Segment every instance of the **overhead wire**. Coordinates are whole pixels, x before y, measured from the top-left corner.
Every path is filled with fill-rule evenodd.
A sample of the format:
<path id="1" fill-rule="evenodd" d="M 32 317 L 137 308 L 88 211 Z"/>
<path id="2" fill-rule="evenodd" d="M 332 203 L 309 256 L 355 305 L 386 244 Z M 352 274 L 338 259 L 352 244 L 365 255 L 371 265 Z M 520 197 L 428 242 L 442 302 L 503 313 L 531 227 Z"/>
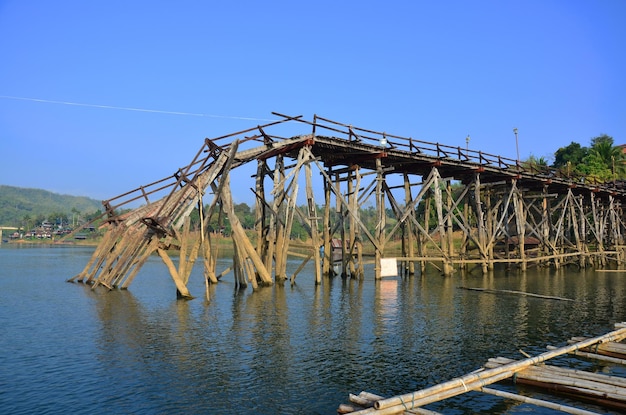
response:
<path id="1" fill-rule="evenodd" d="M 52 100 L 39 98 L 22 97 L 14 96 L 0 95 L 0 99 L 8 99 L 26 101 L 44 103 L 65 105 L 85 107 L 107 109 L 142 112 L 173 115 L 190 116 L 212 118 L 231 119 L 253 121 L 277 121 L 274 119 L 270 119 L 251 117 L 224 115 L 197 113 L 177 111 L 172 111 L 152 109 L 109 105 L 84 103 L 69 101 Z"/>

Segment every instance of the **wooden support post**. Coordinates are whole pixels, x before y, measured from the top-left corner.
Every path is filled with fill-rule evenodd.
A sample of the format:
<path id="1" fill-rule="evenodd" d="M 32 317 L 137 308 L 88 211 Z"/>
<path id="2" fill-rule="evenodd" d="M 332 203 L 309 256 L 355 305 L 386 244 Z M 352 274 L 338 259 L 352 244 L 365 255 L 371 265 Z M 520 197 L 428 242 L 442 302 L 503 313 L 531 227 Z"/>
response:
<path id="1" fill-rule="evenodd" d="M 121 282 L 120 289 L 127 289 L 130 284 L 134 278 L 141 268 L 149 258 L 156 250 L 159 246 L 160 240 L 159 236 L 155 234 L 152 234 L 148 243 L 145 249 L 142 254 L 135 259 L 134 266 L 127 275 L 125 280 Z"/>
<path id="2" fill-rule="evenodd" d="M 463 232 L 461 239 L 459 254 L 461 258 L 468 259 L 468 249 L 470 238 L 471 227 L 470 222 L 469 196 L 467 196 L 464 201 L 463 206 L 463 217 L 464 221 L 468 226 L 469 232 Z M 464 271 L 468 271 L 468 263 L 463 262 L 460 266 Z"/>
<path id="3" fill-rule="evenodd" d="M 287 188 L 279 187 L 278 192 L 282 194 L 285 202 L 282 203 L 283 207 L 280 210 L 281 219 L 283 222 L 283 226 L 279 227 L 277 240 L 275 277 L 277 281 L 283 281 L 288 278 L 286 270 L 293 219 L 297 208 L 296 203 L 298 194 L 299 184 L 298 180 L 300 171 L 305 159 L 309 156 L 305 149 L 301 149 L 298 156 L 297 164 L 289 175 L 291 180 Z"/>
<path id="4" fill-rule="evenodd" d="M 266 213 L 265 190 L 264 182 L 266 169 L 265 160 L 257 160 L 257 171 L 255 179 L 255 192 L 257 197 L 255 199 L 255 226 L 257 238 L 256 244 L 257 246 L 256 250 L 267 265 L 267 261 L 266 257 L 267 249 L 267 230 L 266 221 L 267 217 Z"/>
<path id="5" fill-rule="evenodd" d="M 353 235 L 353 249 L 351 252 L 351 258 L 355 250 L 357 258 L 356 275 L 352 277 L 361 280 L 364 278 L 364 268 L 362 252 L 363 250 L 359 227 L 359 221 L 360 223 L 358 197 L 360 188 L 361 178 L 360 168 L 357 164 L 355 168 L 355 187 L 351 204 L 351 210 L 355 213 L 356 217 L 351 216 L 350 218 L 351 227 L 351 231 Z"/>
<path id="6" fill-rule="evenodd" d="M 403 233 L 406 239 L 403 256 L 414 257 L 414 239 L 413 226 L 412 222 L 415 217 L 415 211 L 413 207 L 413 201 L 409 176 L 408 173 L 404 173 L 404 174 L 405 206 L 411 209 L 408 220 L 405 221 L 404 226 Z M 413 261 L 409 261 L 405 266 L 409 275 L 413 275 L 415 272 L 415 265 Z"/>
<path id="7" fill-rule="evenodd" d="M 453 194 L 451 184 L 451 180 L 447 178 L 446 183 L 446 208 L 447 212 L 446 219 L 446 227 L 447 253 L 449 258 L 453 258 L 455 254 L 454 243 L 454 235 L 453 218 L 455 214 L 453 207 Z"/>
<path id="8" fill-rule="evenodd" d="M 266 285 L 272 285 L 272 280 L 271 275 L 260 257 L 247 237 L 243 228 L 239 220 L 234 211 L 228 173 L 226 173 L 222 179 L 227 181 L 223 187 L 221 197 L 224 209 L 231 225 L 233 237 L 236 241 L 236 245 L 240 248 L 240 253 L 245 255 L 251 260 L 262 283 Z M 247 258 L 240 258 L 242 264 Z"/>
<path id="9" fill-rule="evenodd" d="M 143 232 L 137 230 L 133 232 L 128 232 L 119 239 L 109 252 L 107 256 L 108 260 L 106 267 L 103 268 L 99 276 L 94 282 L 92 289 L 94 289 L 100 284 L 104 285 L 110 289 L 112 289 L 112 282 L 123 270 L 129 257 L 130 253 L 139 242 L 143 236 Z"/>
<path id="10" fill-rule="evenodd" d="M 485 196 L 485 200 L 486 222 L 485 226 L 486 232 L 486 240 L 493 241 L 495 237 L 496 231 L 494 222 L 494 218 L 497 212 L 492 211 L 492 193 L 491 189 L 487 189 Z M 486 250 L 488 270 L 493 271 L 494 267 L 494 251 L 493 247 L 494 243 L 490 242 Z M 486 271 L 483 267 L 483 272 L 486 273 L 487 269 Z"/>
<path id="11" fill-rule="evenodd" d="M 355 267 L 354 258 L 355 230 L 354 221 L 348 213 L 346 208 L 347 223 L 348 229 L 348 247 L 344 260 L 347 264 L 349 274 L 351 278 L 354 278 L 356 272 Z M 348 185 L 347 183 L 348 200 L 352 207 L 354 203 L 356 192 L 357 194 L 358 189 L 355 189 L 354 182 L 354 175 L 352 171 L 348 171 Z"/>
<path id="12" fill-rule="evenodd" d="M 330 220 L 331 198 L 331 184 L 326 180 L 324 180 L 324 195 L 325 203 L 324 208 L 323 225 L 323 242 L 322 240 L 324 253 L 322 274 L 328 277 L 334 276 L 334 271 L 332 267 L 332 254 L 331 241 L 332 235 L 330 234 L 331 228 Z M 329 168 L 328 177 L 332 177 L 332 168 Z M 320 248 L 314 245 L 312 249 L 317 249 Z"/>
<path id="13" fill-rule="evenodd" d="M 277 157 L 277 165 L 278 167 L 275 173 L 279 180 L 279 182 L 272 191 L 275 198 L 278 202 L 276 210 L 278 217 L 275 223 L 275 233 L 276 237 L 275 241 L 274 262 L 274 276 L 277 281 L 286 279 L 286 275 L 281 274 L 285 264 L 287 254 L 284 248 L 285 242 L 285 224 L 287 213 L 287 208 L 285 203 L 286 197 L 286 191 L 284 187 L 285 172 L 284 169 L 284 159 L 281 155 Z"/>
<path id="14" fill-rule="evenodd" d="M 217 252 L 213 253 L 213 237 L 210 232 L 207 232 L 207 235 L 205 236 L 203 248 L 204 274 L 205 279 L 211 283 L 215 284 L 219 281 L 216 276 L 216 266 Z M 216 242 L 216 251 L 218 245 Z"/>
<path id="15" fill-rule="evenodd" d="M 513 199 L 518 239 L 518 253 L 520 261 L 520 267 L 522 271 L 526 271 L 527 265 L 525 251 L 525 235 L 526 221 L 523 201 L 522 192 L 517 186 L 517 181 L 513 179 L 512 185 L 516 190 Z"/>
<path id="16" fill-rule="evenodd" d="M 129 247 L 126 250 L 124 255 L 118 259 L 115 270 L 111 272 L 108 282 L 110 286 L 117 287 L 126 276 L 132 266 L 136 264 L 135 259 L 146 246 L 150 239 L 144 229 L 144 232 L 138 232 L 139 234 L 129 243 Z"/>
<path id="17" fill-rule="evenodd" d="M 598 262 L 600 267 L 604 267 L 605 263 L 604 246 L 604 223 L 601 206 L 601 200 L 595 198 L 594 194 L 591 192 L 591 198 L 592 214 L 594 222 L 595 233 L 596 237 L 596 255 Z"/>
<path id="18" fill-rule="evenodd" d="M 424 200 L 424 227 L 423 225 L 424 232 L 419 234 L 417 239 L 418 241 L 418 253 L 419 257 L 423 258 L 427 256 L 426 235 L 428 235 L 430 227 L 431 204 L 432 196 L 432 188 L 426 192 Z M 425 272 L 426 266 L 426 261 L 422 260 L 420 262 L 420 268 L 422 276 Z"/>
<path id="19" fill-rule="evenodd" d="M 174 264 L 170 258 L 165 250 L 158 248 L 157 252 L 167 267 L 174 282 L 176 286 L 177 290 L 177 297 L 184 299 L 191 299 L 193 298 L 190 294 L 186 286 L 180 277 L 176 268 Z"/>
<path id="20" fill-rule="evenodd" d="M 569 212 L 571 219 L 571 224 L 576 244 L 576 248 L 578 255 L 578 259 L 579 265 L 583 260 L 584 254 L 584 250 L 581 237 L 579 230 L 579 222 L 576 209 L 575 202 L 575 198 L 569 206 Z"/>
<path id="21" fill-rule="evenodd" d="M 582 241 L 582 254 L 580 257 L 579 265 L 582 269 L 586 267 L 586 263 L 588 251 L 587 241 L 586 234 L 587 236 L 586 225 L 587 222 L 584 207 L 584 196 L 581 195 L 579 199 L 579 211 L 578 213 L 580 222 L 579 229 Z"/>
<path id="22" fill-rule="evenodd" d="M 270 216 L 269 226 L 267 236 L 267 247 L 266 256 L 264 259 L 264 265 L 267 270 L 271 270 L 273 267 L 275 253 L 277 236 L 277 223 L 280 218 L 277 218 L 281 202 L 282 204 L 281 195 L 274 194 L 273 190 L 274 196 L 272 206 L 272 210 L 275 214 Z M 276 157 L 273 176 L 274 180 L 274 190 L 276 190 L 281 182 L 280 177 L 283 165 L 282 154 Z"/>
<path id="23" fill-rule="evenodd" d="M 315 281 L 316 285 L 321 284 L 321 272 L 322 274 L 321 263 L 320 248 L 321 244 L 320 242 L 318 224 L 317 209 L 314 198 L 314 194 L 312 184 L 312 172 L 310 163 L 308 161 L 305 165 L 306 191 L 309 221 L 311 229 L 311 235 L 313 247 L 315 274 Z M 332 252 L 326 252 L 324 256 L 330 256 Z"/>
<path id="24" fill-rule="evenodd" d="M 434 188 L 435 208 L 436 210 L 438 223 L 437 228 L 440 241 L 441 251 L 447 254 L 449 251 L 449 245 L 448 234 L 446 227 L 447 222 L 444 220 L 442 191 L 439 172 L 436 173 L 434 181 Z M 444 276 L 451 276 L 453 272 L 453 267 L 447 258 L 443 257 L 442 260 L 442 269 Z"/>
<path id="25" fill-rule="evenodd" d="M 339 223 L 340 236 L 341 244 L 341 277 L 344 278 L 347 276 L 347 269 L 346 240 L 346 224 L 345 217 L 348 215 L 347 208 L 344 209 L 339 199 L 336 199 L 336 216 Z M 336 188 L 341 190 L 340 182 L 340 178 L 339 174 L 335 174 L 336 182 Z"/>
<path id="26" fill-rule="evenodd" d="M 542 236 L 541 249 L 541 255 L 546 256 L 550 254 L 550 249 L 548 244 L 550 240 L 550 227 L 551 220 L 550 216 L 549 201 L 547 196 L 548 190 L 548 186 L 544 185 L 543 189 L 542 202 L 542 213 L 541 232 Z"/>
<path id="27" fill-rule="evenodd" d="M 381 159 L 377 157 L 376 162 L 377 175 L 376 180 L 376 197 L 377 223 L 375 237 L 379 246 L 375 247 L 375 280 L 381 279 L 381 260 L 384 254 L 383 250 L 384 246 L 384 241 L 385 213 L 385 209 L 383 187 L 384 176 Z"/>
<path id="28" fill-rule="evenodd" d="M 240 251 L 237 246 L 235 240 L 233 239 L 234 250 L 233 253 L 233 267 L 232 265 L 234 275 L 235 285 L 235 289 L 245 289 L 247 286 L 247 282 L 244 276 L 244 272 L 242 264 L 240 255 Z"/>

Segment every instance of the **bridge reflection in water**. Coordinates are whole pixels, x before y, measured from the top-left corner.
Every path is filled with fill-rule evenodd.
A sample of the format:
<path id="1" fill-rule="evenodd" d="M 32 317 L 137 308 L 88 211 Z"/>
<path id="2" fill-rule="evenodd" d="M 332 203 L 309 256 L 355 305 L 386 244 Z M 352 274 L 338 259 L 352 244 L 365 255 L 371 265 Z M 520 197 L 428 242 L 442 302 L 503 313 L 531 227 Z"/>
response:
<path id="1" fill-rule="evenodd" d="M 206 225 L 212 216 L 221 213 L 231 222 L 234 250 L 232 270 L 238 287 L 268 285 L 294 278 L 309 260 L 313 260 L 315 284 L 335 273 L 330 253 L 332 239 L 341 240 L 341 275 L 362 280 L 365 263 L 373 258 L 375 278 L 381 279 L 381 259 L 390 256 L 396 257 L 404 273 L 422 272 L 429 263 L 448 276 L 458 269 L 487 272 L 500 262 L 525 271 L 529 266 L 549 266 L 558 268 L 566 264 L 600 267 L 620 265 L 624 262 L 624 217 L 621 203 L 626 197 L 626 189 L 614 183 L 594 183 L 585 176 L 476 151 L 368 130 L 314 116 L 313 120 L 276 114 L 281 120 L 205 141 L 191 162 L 170 176 L 105 201 L 107 232 L 83 271 L 69 280 L 115 288 L 127 288 L 149 256 L 156 251 L 167 267 L 182 298 L 192 298 L 186 286 L 195 260 L 202 257 L 207 287 L 227 271 L 216 269 L 215 238 Z M 231 178 L 243 165 L 257 164 L 253 181 L 237 178 L 234 186 L 250 188 L 256 197 L 254 233 L 246 232 L 235 214 Z M 310 244 L 296 251 L 290 236 L 294 221 L 299 221 L 308 232 Z M 362 205 L 375 205 L 375 228 L 369 229 L 360 218 Z M 190 238 L 190 216 L 196 206 L 200 212 L 200 237 Z M 302 264 L 291 276 L 287 275 L 287 258 L 300 257 Z M 168 254 L 168 249 L 179 249 L 180 259 L 177 266 Z M 119 210 L 139 201 L 146 204 L 125 214 Z M 402 240 L 399 252 L 388 253 L 391 241 Z M 317 190 L 313 169 L 324 190 Z M 393 222 L 387 217 L 390 210 L 394 214 Z"/>

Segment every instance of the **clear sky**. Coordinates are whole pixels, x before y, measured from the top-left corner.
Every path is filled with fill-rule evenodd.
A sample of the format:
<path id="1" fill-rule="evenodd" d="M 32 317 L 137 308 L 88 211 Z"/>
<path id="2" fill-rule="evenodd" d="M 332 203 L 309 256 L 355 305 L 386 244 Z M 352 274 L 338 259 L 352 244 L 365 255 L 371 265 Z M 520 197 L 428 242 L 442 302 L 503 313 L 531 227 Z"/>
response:
<path id="1" fill-rule="evenodd" d="M 373 130 L 461 147 L 470 134 L 470 148 L 516 159 L 514 127 L 519 129 L 519 149 L 522 160 L 530 155 L 551 157 L 557 149 L 575 141 L 587 146 L 591 138 L 604 133 L 613 136 L 616 144 L 626 143 L 626 0 L 430 1 L 189 1 L 94 1 L 0 0 L 0 184 L 45 189 L 60 193 L 106 199 L 167 176 L 189 163 L 205 139 L 252 127 L 275 118 L 271 111 L 311 118 L 315 115 Z M 235 199 L 251 201 L 249 191 L 244 195 L 235 190 Z"/>

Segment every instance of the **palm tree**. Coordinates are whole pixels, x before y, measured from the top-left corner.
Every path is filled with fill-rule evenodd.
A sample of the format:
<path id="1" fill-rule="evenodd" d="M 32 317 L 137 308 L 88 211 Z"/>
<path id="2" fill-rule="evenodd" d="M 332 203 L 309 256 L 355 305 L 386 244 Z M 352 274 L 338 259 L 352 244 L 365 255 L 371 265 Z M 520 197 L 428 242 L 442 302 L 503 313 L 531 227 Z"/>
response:
<path id="1" fill-rule="evenodd" d="M 604 165 L 606 169 L 610 174 L 610 179 L 614 180 L 618 178 L 622 178 L 626 177 L 626 156 L 623 151 L 622 147 L 613 145 L 613 139 L 607 136 L 608 139 L 597 140 L 601 137 L 596 137 L 594 144 L 590 150 L 590 157 L 593 157 L 594 161 L 598 162 Z"/>

